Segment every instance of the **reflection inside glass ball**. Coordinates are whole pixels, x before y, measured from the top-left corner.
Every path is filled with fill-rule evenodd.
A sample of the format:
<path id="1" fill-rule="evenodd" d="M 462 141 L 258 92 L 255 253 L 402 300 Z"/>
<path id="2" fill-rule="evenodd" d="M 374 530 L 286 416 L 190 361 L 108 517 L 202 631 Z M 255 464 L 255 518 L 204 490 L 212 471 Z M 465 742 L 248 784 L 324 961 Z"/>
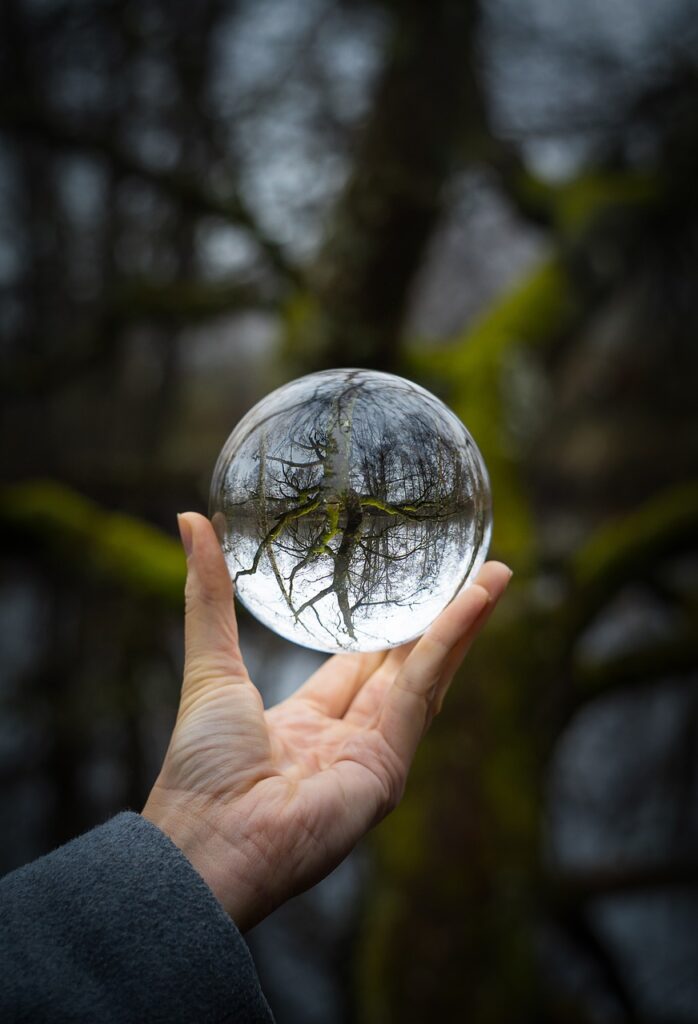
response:
<path id="1" fill-rule="evenodd" d="M 477 571 L 486 557 L 491 528 L 490 496 L 486 470 L 475 443 L 459 419 L 434 395 L 405 379 L 374 371 L 346 369 L 317 373 L 292 382 L 267 396 L 240 421 L 221 451 L 212 480 L 210 510 L 239 599 L 261 621 L 281 635 L 307 647 L 328 651 L 373 651 L 395 646 L 420 635 Z"/>

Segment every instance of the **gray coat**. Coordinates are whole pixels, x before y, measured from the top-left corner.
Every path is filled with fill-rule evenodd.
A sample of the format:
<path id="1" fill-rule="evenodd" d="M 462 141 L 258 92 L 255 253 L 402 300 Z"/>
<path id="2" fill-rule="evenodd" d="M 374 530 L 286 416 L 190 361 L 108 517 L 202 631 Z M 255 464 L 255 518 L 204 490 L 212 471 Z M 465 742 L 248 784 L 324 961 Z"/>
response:
<path id="1" fill-rule="evenodd" d="M 205 1022 L 209 1024 L 274 1024 L 262 992 L 250 954 L 241 934 L 182 852 L 156 827 L 136 813 L 124 813 L 52 853 L 6 876 L 0 883 L 0 1020 L 4 1022 L 144 1022 Z"/>

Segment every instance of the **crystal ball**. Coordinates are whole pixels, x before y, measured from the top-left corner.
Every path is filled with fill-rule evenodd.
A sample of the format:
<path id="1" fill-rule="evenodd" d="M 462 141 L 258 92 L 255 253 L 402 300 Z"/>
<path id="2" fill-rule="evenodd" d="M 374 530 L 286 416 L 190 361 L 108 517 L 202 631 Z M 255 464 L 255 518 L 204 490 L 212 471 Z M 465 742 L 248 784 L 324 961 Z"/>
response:
<path id="1" fill-rule="evenodd" d="M 491 497 L 485 464 L 469 432 L 452 411 L 426 389 L 398 376 L 359 369 L 340 369 L 312 374 L 286 384 L 265 397 L 238 423 L 222 449 L 211 480 L 210 511 L 239 600 L 259 620 L 280 635 L 306 647 L 329 652 L 382 650 L 418 637 L 477 572 L 486 557 L 491 531 Z"/>

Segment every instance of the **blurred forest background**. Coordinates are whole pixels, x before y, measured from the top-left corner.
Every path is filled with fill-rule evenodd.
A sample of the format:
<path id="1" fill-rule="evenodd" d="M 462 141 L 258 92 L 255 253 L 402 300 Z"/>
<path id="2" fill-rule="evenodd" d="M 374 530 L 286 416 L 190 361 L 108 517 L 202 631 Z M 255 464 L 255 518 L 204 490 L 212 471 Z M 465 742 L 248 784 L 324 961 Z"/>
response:
<path id="1" fill-rule="evenodd" d="M 495 507 L 494 551 L 517 571 L 506 600 L 479 643 L 421 751 L 402 806 L 327 882 L 285 907 L 251 934 L 251 941 L 278 1024 L 421 1024 L 426 1021 L 672 1024 L 698 1020 L 698 402 L 698 7 L 690 0 L 72 0 L 2 0 L 0 14 L 0 358 L 3 383 L 0 794 L 1 867 L 9 870 L 126 807 L 140 809 L 159 766 L 174 715 L 180 682 L 183 560 L 175 534 L 175 512 L 204 508 L 216 453 L 240 416 L 269 389 L 303 372 L 331 366 L 373 366 L 409 376 L 442 395 L 471 429 L 491 470 Z M 241 630 L 253 677 L 270 703 L 294 686 L 318 659 L 271 636 L 245 616 Z"/>

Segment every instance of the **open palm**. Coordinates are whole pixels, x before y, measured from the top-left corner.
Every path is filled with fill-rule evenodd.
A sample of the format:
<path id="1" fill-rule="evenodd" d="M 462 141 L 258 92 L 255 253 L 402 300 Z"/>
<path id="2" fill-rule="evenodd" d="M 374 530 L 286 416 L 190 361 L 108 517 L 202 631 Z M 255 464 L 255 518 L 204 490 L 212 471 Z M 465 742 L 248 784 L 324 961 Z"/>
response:
<path id="1" fill-rule="evenodd" d="M 188 560 L 184 683 L 177 721 L 163 767 L 143 812 L 181 847 L 242 930 L 252 926 L 278 904 L 322 878 L 350 851 L 360 837 L 397 804 L 418 742 L 440 705 L 454 673 L 507 583 L 511 572 L 500 563 L 487 563 L 475 584 L 464 591 L 442 614 L 421 639 L 387 652 L 337 655 L 327 660 L 293 696 L 267 711 L 244 666 L 238 644 L 232 585 L 214 530 L 204 517 L 191 512 L 179 518 Z"/>

